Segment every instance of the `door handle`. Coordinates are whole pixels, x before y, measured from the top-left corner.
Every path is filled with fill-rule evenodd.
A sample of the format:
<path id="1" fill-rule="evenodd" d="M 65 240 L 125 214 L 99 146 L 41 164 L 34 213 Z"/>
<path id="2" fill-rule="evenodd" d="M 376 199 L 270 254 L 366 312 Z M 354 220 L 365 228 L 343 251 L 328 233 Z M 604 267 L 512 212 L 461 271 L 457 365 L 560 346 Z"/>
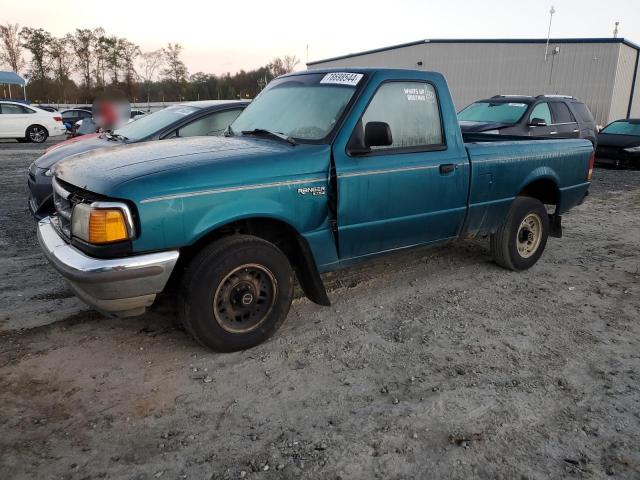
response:
<path id="1" fill-rule="evenodd" d="M 559 132 L 555 131 L 553 131 L 548 133 L 551 135 L 555 135 Z"/>
<path id="2" fill-rule="evenodd" d="M 575 129 L 574 128 L 573 133 L 578 133 L 581 131 L 579 129 Z"/>
<path id="3" fill-rule="evenodd" d="M 451 173 L 456 169 L 456 165 L 454 164 L 441 164 L 439 167 L 440 174 L 447 174 Z"/>

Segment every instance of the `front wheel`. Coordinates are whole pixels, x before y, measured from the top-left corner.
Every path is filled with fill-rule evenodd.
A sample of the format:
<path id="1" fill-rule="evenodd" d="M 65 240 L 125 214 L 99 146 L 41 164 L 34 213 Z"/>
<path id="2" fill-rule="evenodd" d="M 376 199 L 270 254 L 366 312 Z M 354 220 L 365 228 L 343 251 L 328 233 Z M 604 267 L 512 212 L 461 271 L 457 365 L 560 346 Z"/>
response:
<path id="1" fill-rule="evenodd" d="M 26 131 L 26 137 L 30 142 L 37 143 L 44 143 L 48 137 L 48 133 L 46 129 L 39 125 L 31 125 Z"/>
<path id="2" fill-rule="evenodd" d="M 216 351 L 227 352 L 247 349 L 259 344 L 271 336 L 283 323 L 289 311 L 293 295 L 293 271 L 286 256 L 273 244 L 256 237 L 245 235 L 233 235 L 216 241 L 207 247 L 190 262 L 183 278 L 180 297 L 180 310 L 183 324 L 189 333 L 200 343 Z"/>
<path id="3" fill-rule="evenodd" d="M 535 264 L 542 254 L 547 242 L 549 231 L 549 220 L 547 212 L 544 206 L 539 200 L 528 197 L 517 197 L 512 204 L 504 223 L 491 237 L 491 250 L 495 260 L 502 267 L 513 270 L 526 270 Z"/>

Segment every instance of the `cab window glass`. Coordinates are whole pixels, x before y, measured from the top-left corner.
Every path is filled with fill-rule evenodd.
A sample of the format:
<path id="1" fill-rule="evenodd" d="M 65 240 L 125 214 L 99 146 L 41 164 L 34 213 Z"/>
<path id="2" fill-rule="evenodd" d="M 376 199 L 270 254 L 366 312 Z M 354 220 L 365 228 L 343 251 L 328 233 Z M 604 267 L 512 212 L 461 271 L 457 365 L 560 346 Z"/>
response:
<path id="1" fill-rule="evenodd" d="M 548 103 L 544 102 L 539 104 L 535 106 L 530 115 L 529 122 L 536 118 L 544 120 L 548 125 L 552 124 L 552 117 L 550 109 Z"/>
<path id="2" fill-rule="evenodd" d="M 581 120 L 586 123 L 594 123 L 594 119 L 591 113 L 587 107 L 583 103 L 577 102 L 572 102 L 572 106 L 574 110 L 580 119 Z"/>
<path id="3" fill-rule="evenodd" d="M 418 82 L 390 82 L 382 85 L 377 91 L 362 118 L 363 129 L 369 121 L 386 122 L 390 127 L 393 143 L 389 146 L 373 146 L 371 150 L 378 150 L 443 145 L 443 138 L 439 111 L 436 93 L 434 87 L 428 83 Z"/>
<path id="4" fill-rule="evenodd" d="M 228 126 L 237 118 L 241 111 L 242 110 L 236 109 L 237 110 L 232 110 L 214 113 L 203 118 L 201 118 L 179 129 L 178 136 L 182 137 L 201 136 L 210 136 L 221 135 Z"/>
<path id="5" fill-rule="evenodd" d="M 1 108 L 3 114 L 22 114 L 29 113 L 31 112 L 27 109 L 19 105 L 9 104 L 2 104 Z"/>
<path id="6" fill-rule="evenodd" d="M 568 107 L 565 103 L 561 102 L 556 102 L 551 105 L 554 111 L 555 123 L 574 123 L 575 121 Z"/>

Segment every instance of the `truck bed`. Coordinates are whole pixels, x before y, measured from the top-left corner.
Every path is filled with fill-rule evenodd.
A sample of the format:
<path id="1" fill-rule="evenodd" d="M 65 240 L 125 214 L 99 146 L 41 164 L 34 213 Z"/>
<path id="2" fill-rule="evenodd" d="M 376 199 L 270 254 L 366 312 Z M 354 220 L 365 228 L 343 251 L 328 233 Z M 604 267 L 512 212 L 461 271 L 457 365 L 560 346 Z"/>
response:
<path id="1" fill-rule="evenodd" d="M 582 201 L 588 189 L 587 173 L 593 149 L 591 141 L 580 139 L 554 139 L 472 133 L 463 135 L 471 167 L 468 219 L 466 223 L 465 235 L 470 236 L 494 232 L 504 219 L 512 201 L 527 186 L 534 182 L 550 201 L 545 203 L 557 203 L 557 215 L 565 212 Z"/>

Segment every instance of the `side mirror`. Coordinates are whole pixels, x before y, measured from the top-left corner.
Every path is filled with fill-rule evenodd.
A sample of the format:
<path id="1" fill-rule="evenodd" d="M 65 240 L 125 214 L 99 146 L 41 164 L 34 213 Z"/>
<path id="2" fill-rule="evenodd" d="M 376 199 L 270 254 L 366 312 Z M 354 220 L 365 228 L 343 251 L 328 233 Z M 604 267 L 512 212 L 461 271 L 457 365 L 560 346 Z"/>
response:
<path id="1" fill-rule="evenodd" d="M 368 122 L 365 127 L 364 142 L 366 149 L 375 146 L 390 146 L 393 142 L 392 135 L 390 127 L 387 123 L 374 121 L 372 122 Z"/>
<path id="2" fill-rule="evenodd" d="M 545 120 L 541 118 L 534 118 L 529 122 L 529 126 L 534 127 L 543 127 L 547 126 L 547 124 Z"/>

